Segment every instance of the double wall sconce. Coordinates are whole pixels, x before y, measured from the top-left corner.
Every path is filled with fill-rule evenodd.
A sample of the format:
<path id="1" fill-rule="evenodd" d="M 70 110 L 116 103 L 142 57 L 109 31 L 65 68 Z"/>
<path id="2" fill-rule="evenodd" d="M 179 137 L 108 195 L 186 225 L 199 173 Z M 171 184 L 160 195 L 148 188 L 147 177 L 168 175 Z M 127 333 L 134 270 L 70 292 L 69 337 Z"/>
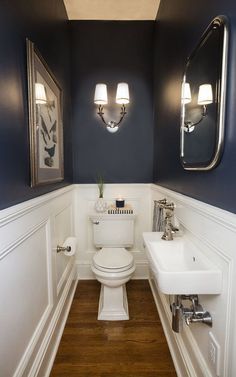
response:
<path id="1" fill-rule="evenodd" d="M 106 84 L 100 83 L 96 85 L 94 99 L 94 103 L 98 105 L 98 111 L 97 113 L 100 117 L 102 121 L 106 126 L 106 128 L 109 132 L 114 133 L 118 131 L 119 127 L 120 124 L 127 113 L 125 105 L 129 103 L 129 88 L 127 83 L 123 82 L 122 83 L 118 83 L 117 87 L 116 98 L 116 103 L 121 105 L 120 119 L 117 122 L 113 121 L 106 122 L 104 118 L 104 110 L 103 106 L 107 104 L 108 102 L 107 92 L 107 88 Z"/>
<path id="2" fill-rule="evenodd" d="M 189 133 L 193 131 L 194 131 L 195 126 L 199 124 L 204 118 L 207 114 L 207 105 L 212 104 L 213 102 L 213 98 L 212 85 L 210 84 L 203 84 L 199 86 L 199 87 L 197 104 L 203 107 L 202 108 L 201 118 L 196 122 L 189 121 L 185 120 L 184 123 L 184 130 Z M 182 88 L 181 101 L 184 106 L 192 101 L 191 91 L 190 84 L 185 82 L 182 84 Z"/>

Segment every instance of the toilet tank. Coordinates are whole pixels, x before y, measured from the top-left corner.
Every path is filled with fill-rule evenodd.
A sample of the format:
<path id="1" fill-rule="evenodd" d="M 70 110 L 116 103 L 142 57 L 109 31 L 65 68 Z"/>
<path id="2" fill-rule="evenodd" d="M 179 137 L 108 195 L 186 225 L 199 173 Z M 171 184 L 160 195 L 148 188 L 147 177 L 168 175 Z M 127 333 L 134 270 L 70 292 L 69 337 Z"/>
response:
<path id="1" fill-rule="evenodd" d="M 134 240 L 134 226 L 135 214 L 97 214 L 89 216 L 92 222 L 93 230 L 93 239 L 95 247 L 129 247 L 133 246 Z"/>

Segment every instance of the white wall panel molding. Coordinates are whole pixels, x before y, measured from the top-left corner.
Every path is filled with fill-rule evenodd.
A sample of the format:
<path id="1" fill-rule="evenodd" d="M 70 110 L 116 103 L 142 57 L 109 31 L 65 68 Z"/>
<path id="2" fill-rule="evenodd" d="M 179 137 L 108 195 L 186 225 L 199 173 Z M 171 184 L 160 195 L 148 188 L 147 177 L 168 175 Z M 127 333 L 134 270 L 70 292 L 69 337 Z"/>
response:
<path id="1" fill-rule="evenodd" d="M 46 287 L 47 285 L 47 302 L 41 317 L 38 318 L 36 327 L 24 353 L 16 370 L 13 377 L 18 377 L 22 375 L 29 361 L 35 347 L 39 339 L 53 306 L 52 284 L 51 271 L 51 254 L 50 231 L 50 226 L 49 221 L 46 221 L 33 228 L 33 230 L 24 235 L 21 239 L 14 243 L 14 247 L 9 249 L 11 252 L 17 249 L 21 245 L 25 243 L 29 238 L 33 239 L 34 235 L 41 230 L 44 230 L 46 238 L 45 240 L 45 244 L 42 243 L 42 248 L 45 247 L 46 256 L 46 260 L 47 280 Z M 37 281 L 33 282 L 37 284 Z"/>
<path id="2" fill-rule="evenodd" d="M 47 219 L 45 220 L 44 220 L 35 226 L 31 227 L 33 228 L 31 229 L 20 237 L 18 238 L 8 245 L 1 250 L 0 251 L 0 260 L 7 256 L 9 253 L 13 251 L 25 241 L 29 238 L 33 236 L 38 230 L 44 227 L 45 227 L 48 222 L 48 219 Z"/>
<path id="3" fill-rule="evenodd" d="M 74 295 L 77 284 L 77 273 L 76 269 L 74 265 L 70 272 L 65 286 L 64 287 L 63 292 L 58 303 L 55 311 L 46 332 L 37 354 L 27 377 L 43 376 L 45 377 L 49 376 L 57 351 L 66 322 L 69 312 Z M 48 351 L 50 354 L 46 355 Z M 42 369 L 46 371 L 42 371 Z"/>
<path id="4" fill-rule="evenodd" d="M 0 212 L 0 298 L 4 304 L 0 316 L 1 335 L 0 342 L 0 375 L 7 377 L 25 377 L 48 376 L 53 362 L 76 286 L 77 273 L 80 279 L 94 279 L 90 268 L 91 260 L 96 251 L 92 239 L 92 226 L 88 216 L 94 209 L 94 204 L 98 196 L 97 184 L 88 185 L 72 185 L 7 209 Z M 236 215 L 211 206 L 162 187 L 150 184 L 105 184 L 104 197 L 110 205 L 120 195 L 132 205 L 137 215 L 135 226 L 135 244 L 132 251 L 135 259 L 136 267 L 134 278 L 145 279 L 148 275 L 147 261 L 142 239 L 142 232 L 151 230 L 153 201 L 165 197 L 176 203 L 175 211 L 177 219 L 189 238 L 222 270 L 223 278 L 222 295 L 201 295 L 200 300 L 203 307 L 211 312 L 213 319 L 212 331 L 221 347 L 221 377 L 233 377 L 236 369 L 236 360 L 233 354 L 236 344 L 236 255 L 235 251 L 236 239 Z M 209 328 L 203 325 L 191 325 L 188 329 L 185 325 L 183 333 L 177 335 L 172 332 L 170 324 L 171 315 L 167 296 L 160 294 L 154 280 L 151 280 L 153 293 L 176 367 L 179 377 L 216 377 L 208 361 L 207 348 Z M 56 254 L 56 245 L 64 243 L 65 239 L 73 235 L 77 236 L 78 249 L 75 257 L 67 257 L 62 253 Z M 19 343 L 13 348 L 14 335 Z M 16 326 L 21 317 L 21 326 Z M 3 353 L 11 348 L 11 353 Z"/>
<path id="5" fill-rule="evenodd" d="M 52 284 L 51 271 L 51 259 L 50 226 L 49 221 L 40 224 L 19 240 L 9 249 L 11 252 L 1 260 L 0 267 L 1 284 L 0 295 L 4 305 L 1 310 L 1 341 L 8 345 L 11 350 L 11 354 L 4 348 L 3 354 L 6 352 L 4 359 L 6 363 L 15 358 L 17 366 L 16 370 L 11 374 L 15 377 L 21 376 L 29 360 L 49 316 L 53 306 Z M 22 356 L 18 353 L 21 349 Z"/>
<path id="6" fill-rule="evenodd" d="M 164 196 L 165 197 L 169 197 L 173 200 L 183 204 L 185 208 L 188 207 L 196 212 L 209 219 L 212 219 L 215 223 L 219 223 L 221 226 L 236 232 L 236 215 L 232 213 L 210 205 L 206 203 L 197 200 L 186 196 L 163 187 L 158 185 L 153 184 L 149 186 L 151 186 L 151 190 L 157 193 L 160 197 Z"/>
<path id="7" fill-rule="evenodd" d="M 64 271 L 61 276 L 61 277 L 57 286 L 57 296 L 59 296 L 63 287 L 63 285 L 67 282 L 68 278 L 69 273 L 70 275 L 71 270 L 75 263 L 74 258 L 68 257 L 68 262 Z"/>
<path id="8" fill-rule="evenodd" d="M 235 252 L 236 238 L 236 215 L 193 199 L 156 185 L 151 185 L 152 197 L 151 201 L 160 199 L 165 197 L 169 200 L 174 202 L 176 206 L 175 211 L 176 217 L 185 234 L 194 242 L 197 247 L 221 269 L 223 277 L 222 292 L 220 295 L 201 295 L 200 300 L 203 307 L 211 313 L 213 318 L 213 326 L 211 330 L 221 347 L 221 356 L 220 365 L 222 377 L 233 377 L 236 366 L 232 351 L 236 334 L 235 319 L 236 302 L 235 298 L 236 294 L 236 256 Z M 169 338 L 175 339 L 179 350 L 179 354 L 183 356 L 183 361 L 186 365 L 186 370 L 190 370 L 188 375 L 192 377 L 194 374 L 198 377 L 211 377 L 215 376 L 214 371 L 208 360 L 208 338 L 209 328 L 200 324 L 198 325 L 192 325 L 188 328 L 184 325 L 184 331 L 176 336 L 171 330 L 169 333 Z M 162 310 L 164 317 L 168 319 L 170 329 L 170 314 L 168 301 L 168 297 L 163 295 L 159 292 L 156 299 L 160 305 L 159 310 Z"/>
<path id="9" fill-rule="evenodd" d="M 74 203 L 70 202 L 65 206 L 55 213 L 53 220 L 54 224 L 55 238 L 57 242 L 54 247 L 56 251 L 57 245 L 62 246 L 69 235 L 74 237 L 74 216 L 73 209 Z M 65 256 L 63 252 L 55 253 L 56 282 L 57 286 L 57 295 L 58 297 L 66 281 L 71 268 L 75 262 L 75 256 L 68 257 L 70 256 Z"/>
<path id="10" fill-rule="evenodd" d="M 54 199 L 58 197 L 59 197 L 65 193 L 72 192 L 74 187 L 73 185 L 70 185 L 63 188 L 54 191 L 49 193 L 21 203 L 3 210 L 0 210 L 0 227 L 4 226 L 10 222 L 11 222 L 25 215 L 30 212 L 31 212 L 44 204 L 46 204 L 50 202 Z"/>
<path id="11" fill-rule="evenodd" d="M 2 305 L 0 316 L 1 335 L 0 340 L 0 375 L 6 377 L 23 377 L 31 375 L 29 371 L 33 368 L 32 376 L 36 376 L 37 371 L 36 364 L 45 362 L 41 357 L 45 351 L 43 347 L 47 344 L 41 339 L 46 339 L 46 334 L 50 334 L 58 322 L 57 328 L 61 327 L 66 318 L 65 309 L 68 312 L 73 293 L 70 297 L 71 288 L 76 278 L 75 257 L 68 257 L 56 254 L 56 246 L 62 242 L 68 237 L 74 234 L 74 187 L 70 186 L 7 209 L 0 212 L 0 297 Z"/>

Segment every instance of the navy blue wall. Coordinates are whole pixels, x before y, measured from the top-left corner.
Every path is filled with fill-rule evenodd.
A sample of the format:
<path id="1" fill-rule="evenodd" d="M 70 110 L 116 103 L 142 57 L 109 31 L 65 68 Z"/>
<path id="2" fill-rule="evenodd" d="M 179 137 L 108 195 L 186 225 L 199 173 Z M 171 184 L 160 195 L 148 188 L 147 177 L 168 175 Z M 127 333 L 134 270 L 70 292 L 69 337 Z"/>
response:
<path id="1" fill-rule="evenodd" d="M 107 182 L 116 183 L 152 182 L 153 178 L 153 121 L 152 98 L 152 75 L 154 22 L 150 21 L 145 22 L 79 21 L 71 21 L 72 53 L 73 142 L 74 160 L 74 182 L 85 183 L 94 183 L 97 173 L 102 174 Z M 115 134 L 110 134 L 104 127 L 96 112 L 96 108 L 93 102 L 95 84 L 104 81 L 108 86 L 109 105 L 105 111 L 105 118 L 115 120 L 119 118 L 120 108 L 115 102 L 115 94 L 117 82 L 125 81 L 129 83 L 131 101 L 128 107 L 128 114 L 123 122 L 119 131 Z"/>
<path id="2" fill-rule="evenodd" d="M 53 190 L 70 182 L 72 178 L 72 160 L 70 128 L 70 52 L 69 33 L 66 12 L 62 0 L 30 0 L 0 1 L 0 49 L 1 53 L 0 66 L 0 192 L 0 208 L 4 208 Z M 28 126 L 27 93 L 26 58 L 26 47 L 25 40 L 26 36 L 34 42 L 57 78 L 63 90 L 64 98 L 64 126 L 65 148 L 65 171 L 66 177 L 64 182 L 59 184 L 53 184 L 34 189 L 30 188 L 29 149 Z"/>
<path id="3" fill-rule="evenodd" d="M 155 107 L 155 136 L 154 181 L 163 186 L 216 206 L 236 213 L 236 202 L 235 198 L 236 186 L 236 57 L 236 5 L 235 0 L 200 0 L 196 1 L 182 0 L 175 1 L 171 0 L 162 0 L 160 10 L 157 17 L 156 27 L 155 52 L 156 50 L 155 65 L 154 101 Z M 209 172 L 185 172 L 180 163 L 179 154 L 180 91 L 181 79 L 187 57 L 196 44 L 204 30 L 215 16 L 222 14 L 229 16 L 231 27 L 228 78 L 226 129 L 226 134 L 224 154 L 220 166 Z"/>

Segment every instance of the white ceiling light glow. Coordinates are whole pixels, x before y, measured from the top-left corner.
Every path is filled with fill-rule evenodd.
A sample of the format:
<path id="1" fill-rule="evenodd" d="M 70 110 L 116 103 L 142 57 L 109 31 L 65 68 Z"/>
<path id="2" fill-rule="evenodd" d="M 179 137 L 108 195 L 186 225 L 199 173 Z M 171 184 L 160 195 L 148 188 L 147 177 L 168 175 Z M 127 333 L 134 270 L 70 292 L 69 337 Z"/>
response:
<path id="1" fill-rule="evenodd" d="M 115 0 L 64 0 L 64 2 L 69 20 L 155 20 L 159 6 L 160 0 Z"/>

